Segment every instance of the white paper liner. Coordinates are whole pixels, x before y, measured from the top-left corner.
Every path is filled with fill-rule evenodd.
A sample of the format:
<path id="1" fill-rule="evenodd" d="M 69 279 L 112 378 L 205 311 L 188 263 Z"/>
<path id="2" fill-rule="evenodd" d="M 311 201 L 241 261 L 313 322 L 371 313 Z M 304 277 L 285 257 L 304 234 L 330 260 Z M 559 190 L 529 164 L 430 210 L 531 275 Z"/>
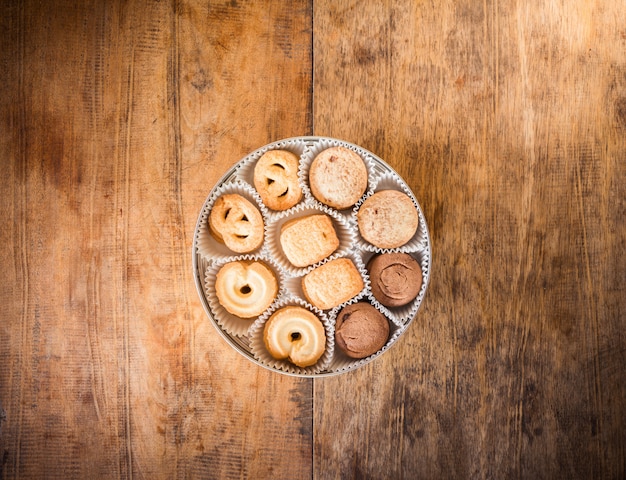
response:
<path id="1" fill-rule="evenodd" d="M 255 359 L 265 366 L 291 374 L 308 375 L 313 375 L 326 369 L 333 356 L 334 350 L 334 336 L 331 324 L 326 314 L 303 300 L 296 298 L 287 296 L 274 304 L 265 314 L 260 317 L 254 323 L 250 329 L 249 335 L 250 341 L 250 349 Z M 266 348 L 263 340 L 264 328 L 267 321 L 274 312 L 283 307 L 292 305 L 303 307 L 315 314 L 320 320 L 324 327 L 326 338 L 326 349 L 318 361 L 314 365 L 307 367 L 300 367 L 293 364 L 287 360 L 279 360 L 272 357 Z"/>
<path id="2" fill-rule="evenodd" d="M 406 305 L 398 307 L 388 307 L 382 304 L 376 299 L 371 290 L 371 280 L 367 268 L 367 264 L 377 253 L 364 251 L 361 255 L 362 261 L 365 267 L 369 287 L 368 294 L 371 303 L 382 312 L 393 322 L 400 326 L 408 323 L 416 314 L 422 302 L 428 284 L 429 276 L 430 259 L 428 253 L 421 249 L 420 251 L 408 253 L 419 263 L 422 271 L 422 285 L 415 299 Z M 396 249 L 388 253 L 396 253 L 400 251 Z"/>
<path id="3" fill-rule="evenodd" d="M 366 192 L 371 188 L 370 185 L 375 178 L 375 165 L 372 159 L 371 153 L 362 148 L 352 144 L 335 139 L 329 138 L 320 138 L 319 141 L 309 145 L 302 157 L 299 173 L 305 197 L 309 201 L 322 204 L 312 194 L 308 181 L 310 168 L 312 163 L 316 156 L 324 150 L 332 147 L 341 146 L 349 149 L 355 152 L 362 158 L 368 173 L 368 185 L 365 191 Z M 351 207 L 339 211 L 342 215 L 350 216 Z"/>
<path id="4" fill-rule="evenodd" d="M 360 302 L 369 303 L 380 311 L 388 319 L 390 332 L 386 343 L 379 351 L 363 359 L 356 359 L 349 357 L 339 348 L 335 346 L 334 353 L 327 370 L 339 373 L 352 370 L 360 367 L 376 358 L 389 349 L 401 334 L 403 333 L 404 327 L 393 322 L 381 308 L 380 310 L 379 305 L 372 303 L 368 295 L 360 295 L 355 297 L 341 306 L 333 309 L 329 315 L 333 327 L 332 332 L 334 339 L 336 320 L 337 316 L 345 306 Z"/>
<path id="5" fill-rule="evenodd" d="M 248 334 L 248 331 L 258 317 L 245 319 L 232 314 L 225 309 L 220 303 L 215 290 L 215 283 L 217 274 L 222 267 L 227 263 L 234 261 L 258 261 L 262 262 L 266 265 L 274 272 L 278 285 L 278 292 L 272 304 L 276 303 L 285 293 L 284 284 L 285 282 L 283 273 L 275 262 L 270 258 L 266 256 L 252 255 L 243 255 L 238 257 L 226 258 L 212 263 L 207 269 L 205 275 L 204 289 L 208 303 L 215 321 L 223 330 L 232 335 L 242 337 Z"/>
<path id="6" fill-rule="evenodd" d="M 257 162 L 262 155 L 271 150 L 285 150 L 293 153 L 299 158 L 299 168 L 302 163 L 302 158 L 308 143 L 301 139 L 293 138 L 272 143 L 256 150 L 240 161 L 235 173 L 238 178 L 254 187 L 254 170 Z M 303 191 L 303 197 L 301 201 L 304 201 L 304 190 L 305 186 L 301 178 L 298 174 L 298 181 Z M 269 215 L 273 215 L 280 212 L 275 211 L 267 207 Z"/>
<path id="7" fill-rule="evenodd" d="M 266 230 L 266 237 L 267 251 L 286 272 L 291 276 L 301 276 L 307 273 L 325 261 L 343 256 L 350 252 L 355 239 L 354 230 L 354 226 L 347 220 L 333 209 L 319 204 L 306 204 L 302 203 L 284 213 L 271 221 Z M 282 225 L 286 222 L 290 220 L 315 214 L 325 214 L 331 218 L 339 243 L 338 247 L 331 255 L 308 267 L 296 267 L 289 261 L 284 252 L 280 243 L 280 234 Z"/>
<path id="8" fill-rule="evenodd" d="M 397 251 L 410 253 L 423 250 L 427 247 L 428 241 L 428 233 L 423 214 L 419 205 L 412 192 L 404 182 L 395 174 L 388 172 L 381 175 L 373 186 L 355 206 L 352 213 L 354 222 L 357 226 L 355 233 L 356 243 L 356 247 L 361 250 L 373 252 L 384 252 Z M 403 245 L 395 249 L 381 248 L 373 245 L 363 238 L 358 228 L 358 222 L 357 218 L 358 212 L 361 207 L 366 200 L 376 193 L 385 190 L 392 190 L 399 191 L 407 195 L 411 200 L 418 214 L 418 225 L 415 233 L 411 239 Z"/>
<path id="9" fill-rule="evenodd" d="M 238 180 L 216 187 L 210 196 L 201 214 L 201 216 L 196 234 L 196 247 L 199 253 L 208 260 L 216 260 L 231 259 L 241 255 L 241 253 L 234 252 L 224 244 L 215 239 L 209 230 L 208 220 L 210 212 L 216 200 L 221 196 L 225 194 L 238 194 L 244 197 L 259 209 L 264 223 L 264 236 L 266 236 L 267 216 L 268 216 L 267 209 L 262 203 L 258 194 L 254 188 L 246 183 Z M 259 254 L 263 248 L 266 242 L 265 238 L 260 247 L 251 252 L 246 253 L 252 255 Z"/>

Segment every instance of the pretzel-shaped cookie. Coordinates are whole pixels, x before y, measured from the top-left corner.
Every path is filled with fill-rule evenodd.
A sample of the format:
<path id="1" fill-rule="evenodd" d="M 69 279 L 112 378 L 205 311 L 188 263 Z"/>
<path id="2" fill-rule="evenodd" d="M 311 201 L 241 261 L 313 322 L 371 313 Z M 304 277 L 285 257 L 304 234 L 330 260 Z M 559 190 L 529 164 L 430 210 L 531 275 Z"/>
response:
<path id="1" fill-rule="evenodd" d="M 302 197 L 302 191 L 298 181 L 298 157 L 291 152 L 284 150 L 270 150 L 261 156 L 256 165 L 254 172 L 254 183 L 255 187 L 265 204 L 270 208 L 274 210 L 285 210 L 293 206 L 299 202 Z"/>
<path id="2" fill-rule="evenodd" d="M 247 253 L 253 251 L 262 244 L 264 237 L 264 223 L 260 212 L 252 203 L 239 194 L 224 194 L 216 200 L 209 216 L 209 230 L 216 240 L 223 243 L 230 249 L 237 253 Z"/>

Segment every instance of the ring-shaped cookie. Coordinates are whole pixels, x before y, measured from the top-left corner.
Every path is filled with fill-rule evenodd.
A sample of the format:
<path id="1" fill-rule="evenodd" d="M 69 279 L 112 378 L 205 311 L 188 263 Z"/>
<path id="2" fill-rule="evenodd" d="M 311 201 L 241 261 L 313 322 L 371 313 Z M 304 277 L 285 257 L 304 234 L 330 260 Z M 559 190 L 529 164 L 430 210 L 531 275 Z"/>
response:
<path id="1" fill-rule="evenodd" d="M 215 285 L 216 294 L 221 305 L 230 313 L 242 318 L 252 318 L 258 316 L 266 310 L 271 304 L 278 292 L 278 283 L 272 270 L 263 263 L 258 261 L 249 262 L 243 261 L 234 261 L 226 264 L 219 270 L 216 276 Z"/>
<path id="2" fill-rule="evenodd" d="M 302 199 L 302 191 L 298 179 L 298 164 L 299 160 L 297 156 L 291 152 L 284 150 L 270 150 L 262 155 L 255 166 L 254 173 L 254 185 L 265 205 L 271 209 L 281 211 L 285 210 L 297 204 Z"/>
<path id="3" fill-rule="evenodd" d="M 248 253 L 260 247 L 264 238 L 264 224 L 262 216 L 258 209 L 249 201 L 239 194 L 224 194 L 216 200 L 209 216 L 209 229 L 214 238 L 223 243 L 231 250 L 238 253 Z"/>
<path id="4" fill-rule="evenodd" d="M 306 367 L 315 364 L 324 353 L 326 346 L 326 339 L 324 326 L 315 314 L 305 308 L 297 306 L 286 306 L 273 313 L 266 323 L 264 329 L 264 343 L 271 356 L 277 359 L 287 359 L 294 364 L 300 367 Z"/>

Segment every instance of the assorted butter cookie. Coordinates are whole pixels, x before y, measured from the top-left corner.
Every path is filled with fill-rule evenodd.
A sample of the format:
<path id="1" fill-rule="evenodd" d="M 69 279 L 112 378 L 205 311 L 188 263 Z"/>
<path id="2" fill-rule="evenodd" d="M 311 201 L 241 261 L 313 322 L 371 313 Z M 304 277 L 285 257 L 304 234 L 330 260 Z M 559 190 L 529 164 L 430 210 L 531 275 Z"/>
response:
<path id="1" fill-rule="evenodd" d="M 417 260 L 407 253 L 395 252 L 376 255 L 368 262 L 367 269 L 369 274 L 371 291 L 375 298 L 383 305 L 389 307 L 398 307 L 406 305 L 416 298 L 421 288 L 423 280 L 422 270 Z"/>
<path id="2" fill-rule="evenodd" d="M 291 152 L 284 150 L 270 150 L 262 155 L 255 165 L 253 182 L 256 189 L 265 205 L 271 209 L 281 211 L 286 210 L 297 204 L 302 198 L 302 190 L 300 186 L 298 178 L 299 158 Z"/>
<path id="3" fill-rule="evenodd" d="M 409 196 L 402 192 L 394 190 L 383 190 L 375 193 L 364 201 L 357 213 L 357 219 L 359 231 L 364 239 L 379 248 L 390 249 L 399 247 L 407 243 L 416 233 L 419 220 L 416 208 Z"/>
<path id="4" fill-rule="evenodd" d="M 289 220 L 281 226 L 279 241 L 282 249 L 289 262 L 296 267 L 306 267 L 316 263 L 331 255 L 338 247 L 340 243 L 331 219 L 327 214 L 313 214 Z"/>
<path id="5" fill-rule="evenodd" d="M 281 360 L 286 359 L 295 365 L 301 367 L 307 367 L 315 364 L 326 350 L 326 340 L 325 329 L 321 321 L 314 313 L 300 306 L 285 306 L 272 314 L 265 324 L 263 334 L 263 340 L 268 351 L 273 358 Z"/>
<path id="6" fill-rule="evenodd" d="M 218 271 L 215 282 L 215 291 L 220 304 L 230 313 L 241 318 L 253 318 L 259 316 L 269 307 L 276 297 L 278 292 L 278 282 L 271 268 L 259 261 L 233 261 L 226 264 Z"/>
<path id="7" fill-rule="evenodd" d="M 344 147 L 338 146 L 325 149 L 317 155 L 310 166 L 309 175 L 309 186 L 314 197 L 321 202 L 336 209 L 340 210 L 352 207 L 364 194 L 368 184 L 368 172 L 363 160 L 356 152 Z"/>
<path id="8" fill-rule="evenodd" d="M 338 258 L 321 265 L 305 275 L 302 279 L 301 283 L 303 292 L 307 300 L 314 306 L 322 310 L 330 309 L 338 306 L 354 297 L 362 291 L 364 287 L 364 283 L 360 273 L 351 259 L 347 258 Z"/>
<path id="9" fill-rule="evenodd" d="M 335 345 L 349 357 L 357 359 L 365 358 L 379 351 L 386 343 L 389 337 L 390 328 L 388 319 L 378 310 L 369 303 L 363 302 L 358 302 L 344 307 L 337 316 L 335 326 Z"/>
<path id="10" fill-rule="evenodd" d="M 261 214 L 257 207 L 241 195 L 234 193 L 221 195 L 215 202 L 208 217 L 209 230 L 213 237 L 218 241 L 224 244 L 235 253 L 249 253 L 260 247 L 264 239 L 264 222 Z"/>

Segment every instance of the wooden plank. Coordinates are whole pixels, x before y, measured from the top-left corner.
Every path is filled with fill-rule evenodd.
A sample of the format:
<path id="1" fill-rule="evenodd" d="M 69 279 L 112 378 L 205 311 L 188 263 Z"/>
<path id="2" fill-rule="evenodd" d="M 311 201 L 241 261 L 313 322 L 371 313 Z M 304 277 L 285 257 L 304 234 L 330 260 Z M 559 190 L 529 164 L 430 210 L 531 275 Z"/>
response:
<path id="1" fill-rule="evenodd" d="M 195 292 L 190 258 L 193 229 L 201 205 L 220 175 L 248 151 L 278 137 L 311 132 L 311 6 L 306 0 L 287 9 L 280 1 L 251 6 L 236 2 L 55 2 L 51 4 L 26 1 L 2 5 L 2 45 L 0 61 L 7 73 L 1 86 L 1 152 L 5 173 L 0 181 L 4 221 L 0 229 L 2 269 L 4 273 L 0 330 L 0 453 L 2 478 L 39 478 L 58 475 L 70 478 L 242 478 L 299 478 L 311 476 L 312 381 L 277 375 L 255 366 L 231 349 L 208 322 Z"/>
<path id="2" fill-rule="evenodd" d="M 402 339 L 385 355 L 360 371 L 315 383 L 314 397 L 314 478 L 621 478 L 625 476 L 626 346 L 625 247 L 626 149 L 626 13 L 621 5 L 604 2 L 446 2 L 319 2 L 314 3 L 314 133 L 334 136 L 363 145 L 389 162 L 409 183 L 424 208 L 433 241 L 432 282 L 421 311 Z"/>

